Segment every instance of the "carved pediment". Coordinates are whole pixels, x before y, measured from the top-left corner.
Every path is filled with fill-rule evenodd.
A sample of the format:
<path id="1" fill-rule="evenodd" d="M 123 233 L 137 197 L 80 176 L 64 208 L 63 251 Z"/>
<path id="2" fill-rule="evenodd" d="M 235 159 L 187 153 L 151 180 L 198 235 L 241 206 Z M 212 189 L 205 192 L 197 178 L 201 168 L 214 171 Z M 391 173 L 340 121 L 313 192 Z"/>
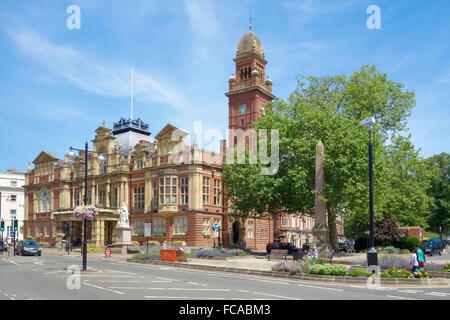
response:
<path id="1" fill-rule="evenodd" d="M 59 159 L 50 153 L 46 151 L 42 151 L 35 159 L 33 162 L 35 165 L 40 163 L 52 161 L 58 161 Z"/>
<path id="2" fill-rule="evenodd" d="M 154 137 L 158 140 L 166 138 L 170 138 L 173 136 L 171 135 L 179 136 L 183 137 L 188 135 L 188 132 L 185 131 L 176 127 L 171 124 L 168 124 Z"/>

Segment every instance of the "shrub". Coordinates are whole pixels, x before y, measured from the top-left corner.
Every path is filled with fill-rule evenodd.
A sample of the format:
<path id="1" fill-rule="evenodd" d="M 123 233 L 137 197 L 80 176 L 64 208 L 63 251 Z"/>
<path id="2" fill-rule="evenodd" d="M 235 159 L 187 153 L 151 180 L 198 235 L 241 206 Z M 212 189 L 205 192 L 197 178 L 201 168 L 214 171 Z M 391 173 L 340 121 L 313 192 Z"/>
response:
<path id="1" fill-rule="evenodd" d="M 413 276 L 409 270 L 391 267 L 386 272 L 388 278 L 413 278 Z"/>
<path id="2" fill-rule="evenodd" d="M 403 238 L 400 244 L 402 249 L 406 249 L 410 251 L 413 251 L 420 242 L 420 239 L 417 237 L 411 236 L 407 236 Z"/>
<path id="3" fill-rule="evenodd" d="M 348 270 L 346 266 L 342 265 L 334 266 L 335 265 L 323 264 L 318 264 L 311 266 L 310 274 L 329 275 L 344 276 L 348 275 Z"/>
<path id="4" fill-rule="evenodd" d="M 414 278 L 431 278 L 431 276 L 427 273 L 424 271 L 418 271 L 418 272 L 413 274 Z"/>
<path id="5" fill-rule="evenodd" d="M 365 269 L 354 269 L 350 268 L 348 274 L 348 276 L 357 277 L 362 277 L 360 276 L 368 277 L 372 275 L 372 273 L 368 272 L 367 273 Z"/>
<path id="6" fill-rule="evenodd" d="M 400 254 L 407 254 L 411 253 L 410 250 L 406 249 L 401 249 L 400 252 Z"/>
<path id="7" fill-rule="evenodd" d="M 292 261 L 282 261 L 273 266 L 272 265 L 272 270 L 275 271 L 289 272 L 291 274 L 299 273 L 303 271 L 302 270 L 301 266 L 297 263 Z"/>
<path id="8" fill-rule="evenodd" d="M 326 264 L 327 260 L 328 259 L 320 258 L 308 258 L 304 260 L 311 265 L 312 267 L 312 265 L 321 264 Z"/>

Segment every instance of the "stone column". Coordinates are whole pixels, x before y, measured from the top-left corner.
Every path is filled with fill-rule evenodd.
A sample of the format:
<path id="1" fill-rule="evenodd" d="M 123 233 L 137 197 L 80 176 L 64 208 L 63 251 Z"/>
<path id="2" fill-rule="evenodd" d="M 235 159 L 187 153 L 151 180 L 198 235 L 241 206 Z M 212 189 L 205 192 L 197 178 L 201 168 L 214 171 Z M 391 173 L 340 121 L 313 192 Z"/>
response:
<path id="1" fill-rule="evenodd" d="M 110 183 L 109 179 L 107 180 L 106 181 L 106 193 L 105 198 L 106 196 L 106 201 L 105 205 L 108 209 L 110 206 Z"/>
<path id="2" fill-rule="evenodd" d="M 95 185 L 96 184 L 92 183 L 91 188 L 91 203 L 89 204 L 96 205 L 97 201 L 96 198 Z"/>
<path id="3" fill-rule="evenodd" d="M 329 229 L 327 223 L 327 219 L 326 204 L 321 198 L 323 194 L 322 190 L 325 184 L 325 175 L 323 166 L 325 158 L 324 146 L 322 142 L 318 141 L 316 148 L 316 160 L 315 183 L 316 194 L 315 199 L 315 206 L 314 211 L 315 223 L 312 231 L 314 236 L 313 243 L 315 243 L 319 252 L 319 257 L 327 258 L 333 250 L 330 244 L 329 239 Z"/>

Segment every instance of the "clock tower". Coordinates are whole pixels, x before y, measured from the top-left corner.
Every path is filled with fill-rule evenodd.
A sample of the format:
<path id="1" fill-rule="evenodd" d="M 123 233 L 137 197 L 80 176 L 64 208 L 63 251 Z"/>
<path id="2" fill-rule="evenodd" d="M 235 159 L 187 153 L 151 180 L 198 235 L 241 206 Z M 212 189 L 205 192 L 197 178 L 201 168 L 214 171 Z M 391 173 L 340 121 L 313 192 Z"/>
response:
<path id="1" fill-rule="evenodd" d="M 267 63 L 264 53 L 262 43 L 252 30 L 252 26 L 250 24 L 250 30 L 240 39 L 237 50 L 235 59 L 236 71 L 229 79 L 229 91 L 225 94 L 229 100 L 229 129 L 239 130 L 240 129 L 245 130 L 252 127 L 252 122 L 260 118 L 263 106 L 268 102 L 272 101 L 275 97 L 272 93 L 272 81 L 267 77 L 266 79 L 265 67 Z"/>

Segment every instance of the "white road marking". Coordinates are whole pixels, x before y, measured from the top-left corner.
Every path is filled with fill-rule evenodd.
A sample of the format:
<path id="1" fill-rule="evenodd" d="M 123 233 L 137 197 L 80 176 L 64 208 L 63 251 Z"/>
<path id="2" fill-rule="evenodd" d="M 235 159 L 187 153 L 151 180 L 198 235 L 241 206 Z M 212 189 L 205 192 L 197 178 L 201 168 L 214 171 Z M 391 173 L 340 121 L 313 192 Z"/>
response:
<path id="1" fill-rule="evenodd" d="M 419 300 L 417 299 L 406 297 L 398 296 L 386 295 L 386 297 L 399 299 L 414 300 Z"/>
<path id="2" fill-rule="evenodd" d="M 23 266 L 11 260 L 7 259 L 6 260 L 18 266 Z"/>
<path id="3" fill-rule="evenodd" d="M 437 296 L 441 297 L 445 297 L 448 295 L 444 293 L 445 294 L 441 293 L 435 293 L 429 292 L 431 293 L 425 293 L 426 295 Z"/>
<path id="4" fill-rule="evenodd" d="M 256 294 L 259 295 L 263 295 L 273 297 L 283 299 L 298 300 L 302 300 L 304 299 L 290 297 L 277 295 L 265 293 L 259 292 L 251 292 L 244 290 L 237 290 L 241 292 Z"/>
<path id="5" fill-rule="evenodd" d="M 143 298 L 152 299 L 180 299 L 187 300 L 185 299 L 194 300 L 267 300 L 265 299 L 255 299 L 239 298 L 219 297 L 201 297 L 185 296 L 179 297 L 181 296 L 146 296 Z"/>
<path id="6" fill-rule="evenodd" d="M 416 290 L 406 289 L 404 290 L 398 290 L 398 292 L 407 293 L 411 293 L 415 294 L 418 293 L 422 293 L 422 291 L 420 290 Z"/>
<path id="7" fill-rule="evenodd" d="M 433 294 L 450 295 L 450 293 L 440 292 L 429 292 Z"/>
<path id="8" fill-rule="evenodd" d="M 136 275 L 136 273 L 127 272 L 115 270 L 107 269 L 105 271 L 117 273 L 122 273 L 132 275 Z"/>
<path id="9" fill-rule="evenodd" d="M 203 286 L 208 286 L 206 284 L 202 284 L 194 282 L 186 282 L 186 283 L 194 285 Z"/>
<path id="10" fill-rule="evenodd" d="M 61 273 L 65 273 L 68 271 L 66 270 L 59 270 L 57 271 L 53 271 L 45 273 L 43 274 L 50 274 Z"/>
<path id="11" fill-rule="evenodd" d="M 167 288 L 149 287 L 108 287 L 111 289 L 133 290 L 159 290 L 178 291 L 213 291 L 228 292 L 232 290 L 230 289 L 217 289 L 197 288 Z"/>
<path id="12" fill-rule="evenodd" d="M 119 294 L 123 294 L 122 295 L 125 293 L 117 291 L 106 288 L 105 288 L 98 286 L 94 285 L 84 282 L 83 283 L 83 284 L 89 286 L 104 290 L 112 292 Z"/>
<path id="13" fill-rule="evenodd" d="M 102 283 L 141 283 L 141 281 L 131 280 L 92 280 L 94 281 Z M 93 281 L 91 280 L 84 280 L 87 282 Z"/>
<path id="14" fill-rule="evenodd" d="M 307 287 L 319 289 L 329 290 L 336 291 L 340 291 L 340 292 L 344 291 L 343 289 L 331 288 L 323 287 L 308 285 L 300 284 L 296 284 L 299 286 L 303 287 Z"/>

